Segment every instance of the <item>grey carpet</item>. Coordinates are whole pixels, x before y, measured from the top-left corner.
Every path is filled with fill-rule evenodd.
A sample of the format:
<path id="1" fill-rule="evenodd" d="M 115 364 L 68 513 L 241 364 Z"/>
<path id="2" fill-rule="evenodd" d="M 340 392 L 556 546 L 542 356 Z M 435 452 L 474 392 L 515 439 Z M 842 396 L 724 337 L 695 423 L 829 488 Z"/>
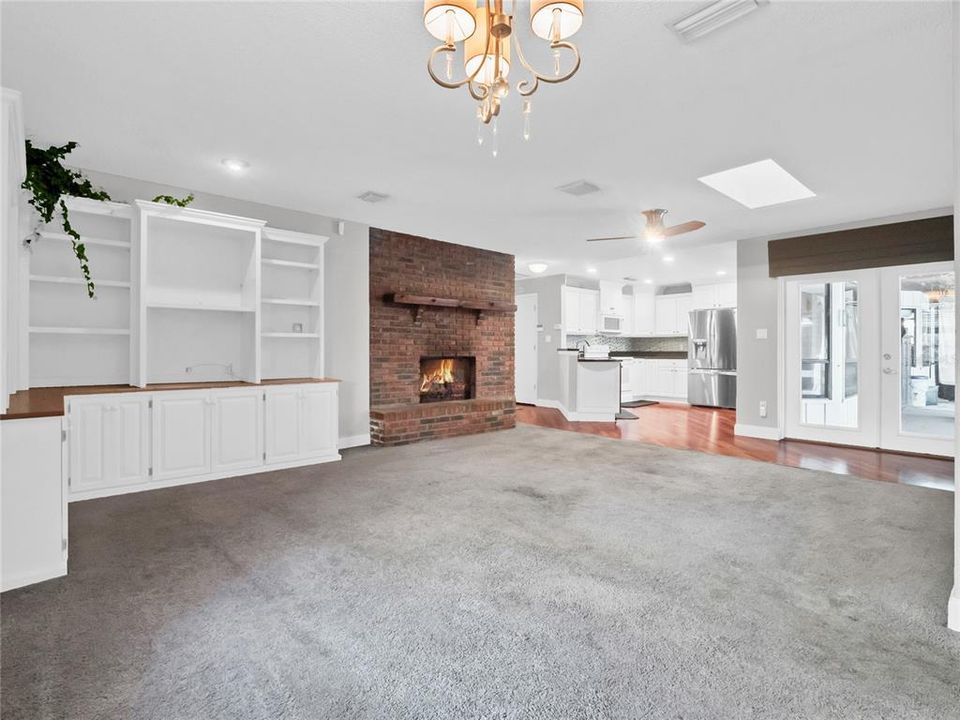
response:
<path id="1" fill-rule="evenodd" d="M 71 506 L 71 575 L 2 597 L 2 713 L 4 720 L 82 718 L 181 720 L 292 718 L 807 718 L 956 718 L 960 704 L 960 637 L 944 628 L 951 564 L 952 494 L 523 426 L 516 430 L 397 448 L 350 451 L 341 463 L 80 503 Z"/>

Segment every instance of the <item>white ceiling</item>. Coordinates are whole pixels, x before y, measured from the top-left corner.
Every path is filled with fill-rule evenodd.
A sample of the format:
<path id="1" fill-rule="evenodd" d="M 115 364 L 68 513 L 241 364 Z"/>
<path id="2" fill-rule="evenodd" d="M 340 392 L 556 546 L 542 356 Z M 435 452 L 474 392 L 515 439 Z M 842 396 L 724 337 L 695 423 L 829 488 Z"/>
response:
<path id="1" fill-rule="evenodd" d="M 464 91 L 445 91 L 428 80 L 424 64 L 433 41 L 421 25 L 420 1 L 275 3 L 139 2 L 2 3 L 2 85 L 23 91 L 28 134 L 44 142 L 80 141 L 73 159 L 78 166 L 374 224 L 378 226 L 514 253 L 521 268 L 533 260 L 550 263 L 549 272 L 583 273 L 588 264 L 599 267 L 599 277 L 666 275 L 658 255 L 629 242 L 586 245 L 584 237 L 636 231 L 642 208 L 669 207 L 668 224 L 698 218 L 707 228 L 665 243 L 685 273 L 712 276 L 719 265 L 730 263 L 730 244 L 708 249 L 700 246 L 949 206 L 952 198 L 950 6 L 947 2 L 788 2 L 778 0 L 695 44 L 685 45 L 664 25 L 702 2 L 588 2 L 584 29 L 574 38 L 583 53 L 582 71 L 569 83 L 543 87 L 534 98 L 533 140 L 521 142 L 518 96 L 507 98 L 499 159 L 475 145 L 474 106 Z M 817 193 L 817 198 L 751 211 L 697 182 L 696 177 L 770 157 Z M 602 192 L 577 199 L 553 188 L 583 178 L 600 185 Z M 252 165 L 244 177 L 231 176 L 218 164 L 223 157 L 240 157 Z M 375 206 L 354 198 L 367 189 L 388 193 L 391 199 Z M 528 38 L 526 55 L 544 65 L 549 57 Z"/>

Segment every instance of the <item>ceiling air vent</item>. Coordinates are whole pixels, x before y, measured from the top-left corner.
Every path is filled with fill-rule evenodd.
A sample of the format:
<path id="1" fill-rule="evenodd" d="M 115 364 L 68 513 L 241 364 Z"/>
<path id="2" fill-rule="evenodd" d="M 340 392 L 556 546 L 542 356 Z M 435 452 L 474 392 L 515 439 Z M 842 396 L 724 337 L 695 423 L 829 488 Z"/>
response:
<path id="1" fill-rule="evenodd" d="M 668 25 L 673 30 L 684 40 L 688 42 L 699 39 L 715 30 L 752 12 L 769 0 L 717 0 L 688 14 Z"/>
<path id="2" fill-rule="evenodd" d="M 596 185 L 586 180 L 580 180 L 558 187 L 557 190 L 575 196 L 582 196 L 594 193 L 599 192 L 600 188 Z"/>
<path id="3" fill-rule="evenodd" d="M 367 191 L 358 196 L 358 199 L 371 204 L 379 203 L 388 199 L 389 195 L 373 191 Z"/>

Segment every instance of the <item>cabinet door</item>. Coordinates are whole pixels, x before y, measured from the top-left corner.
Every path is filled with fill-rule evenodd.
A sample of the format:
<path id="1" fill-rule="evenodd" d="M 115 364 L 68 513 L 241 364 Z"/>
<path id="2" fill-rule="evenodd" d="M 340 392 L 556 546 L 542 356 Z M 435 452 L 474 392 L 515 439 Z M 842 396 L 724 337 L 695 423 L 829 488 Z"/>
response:
<path id="1" fill-rule="evenodd" d="M 675 297 L 657 297 L 655 301 L 655 330 L 657 334 L 675 334 L 677 325 L 677 301 Z"/>
<path id="2" fill-rule="evenodd" d="M 656 395 L 662 397 L 672 397 L 675 392 L 674 388 L 675 384 L 675 374 L 674 369 L 669 361 L 659 361 L 656 371 Z"/>
<path id="3" fill-rule="evenodd" d="M 679 366 L 674 369 L 673 397 L 674 396 L 680 399 L 686 400 L 687 396 L 687 389 L 688 376 L 687 367 Z"/>
<path id="4" fill-rule="evenodd" d="M 69 456 L 70 460 L 69 479 L 70 491 L 75 492 L 106 487 L 110 486 L 109 457 L 107 419 L 109 413 L 107 401 L 100 399 L 70 400 L 69 413 L 69 431 L 70 437 Z"/>
<path id="5" fill-rule="evenodd" d="M 338 395 L 336 383 L 311 386 L 301 386 L 302 390 L 300 401 L 301 411 L 301 457 L 308 457 L 334 455 L 337 453 L 338 435 L 338 412 L 337 403 Z"/>
<path id="6" fill-rule="evenodd" d="M 707 284 L 693 286 L 692 291 L 692 309 L 707 309 L 715 307 L 717 301 L 715 284 Z"/>
<path id="7" fill-rule="evenodd" d="M 150 396 L 129 394 L 120 396 L 112 403 L 108 418 L 109 442 L 113 449 L 112 455 L 113 469 L 111 483 L 118 486 L 134 484 L 148 480 L 150 470 Z"/>
<path id="8" fill-rule="evenodd" d="M 653 335 L 655 332 L 655 298 L 652 293 L 644 293 L 635 296 L 634 301 L 635 308 L 633 330 L 635 335 Z"/>
<path id="9" fill-rule="evenodd" d="M 646 378 L 649 362 L 643 359 L 635 359 L 634 370 L 631 377 L 631 390 L 634 398 L 639 398 L 643 396 L 647 393 L 646 387 L 647 385 Z"/>
<path id="10" fill-rule="evenodd" d="M 298 386 L 279 386 L 266 390 L 265 415 L 265 451 L 267 464 L 297 460 L 300 456 L 300 442 L 301 438 L 300 415 L 301 392 Z"/>
<path id="11" fill-rule="evenodd" d="M 682 335 L 689 335 L 689 313 L 692 308 L 692 296 L 688 294 L 686 295 L 678 295 L 677 300 L 676 333 Z"/>
<path id="12" fill-rule="evenodd" d="M 581 290 L 580 295 L 580 331 L 586 334 L 595 334 L 598 329 L 599 299 L 599 292 L 590 290 Z"/>
<path id="13" fill-rule="evenodd" d="M 253 467 L 263 464 L 263 415 L 262 411 L 264 391 L 259 389 L 233 389 L 212 392 L 212 468 L 214 472 Z"/>
<path id="14" fill-rule="evenodd" d="M 207 474 L 211 468 L 210 450 L 211 446 L 210 406 L 213 402 L 209 393 L 196 391 L 165 391 L 155 394 L 152 420 L 153 430 L 154 478 L 160 480 Z"/>
<path id="15" fill-rule="evenodd" d="M 717 307 L 737 307 L 737 287 L 736 283 L 722 283 L 717 285 Z"/>
<path id="16" fill-rule="evenodd" d="M 579 289 L 570 287 L 563 287 L 564 316 L 564 325 L 566 332 L 575 333 L 579 332 L 581 327 L 580 314 L 580 294 Z"/>

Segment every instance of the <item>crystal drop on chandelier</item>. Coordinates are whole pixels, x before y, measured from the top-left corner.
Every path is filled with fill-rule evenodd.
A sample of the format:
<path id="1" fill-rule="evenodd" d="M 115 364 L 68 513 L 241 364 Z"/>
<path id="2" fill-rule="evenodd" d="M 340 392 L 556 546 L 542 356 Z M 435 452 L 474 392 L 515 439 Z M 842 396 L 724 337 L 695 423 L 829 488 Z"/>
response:
<path id="1" fill-rule="evenodd" d="M 532 106 L 530 100 L 524 100 L 522 108 L 523 124 L 523 130 L 522 134 L 524 141 L 528 141 L 531 136 L 531 120 Z"/>

